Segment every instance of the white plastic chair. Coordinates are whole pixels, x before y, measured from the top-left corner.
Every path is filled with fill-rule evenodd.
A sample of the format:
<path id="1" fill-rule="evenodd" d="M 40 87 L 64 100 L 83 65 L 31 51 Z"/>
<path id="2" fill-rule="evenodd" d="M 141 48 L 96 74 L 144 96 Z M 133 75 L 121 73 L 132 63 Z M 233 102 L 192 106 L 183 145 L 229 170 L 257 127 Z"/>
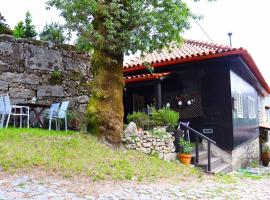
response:
<path id="1" fill-rule="evenodd" d="M 49 131 L 51 130 L 51 126 L 52 120 L 55 120 L 56 125 L 56 129 L 58 129 L 58 125 L 57 120 L 58 111 L 60 104 L 61 103 L 53 103 L 50 108 L 49 111 L 47 118 L 49 119 Z"/>
<path id="2" fill-rule="evenodd" d="M 9 96 L 10 95 L 6 94 L 2 96 L 4 104 L 5 109 L 2 115 L 8 115 L 7 121 L 6 124 L 6 130 L 8 127 L 9 121 L 11 116 L 15 117 L 14 118 L 14 125 L 15 127 L 16 117 L 17 116 L 21 117 L 20 118 L 20 129 L 22 126 L 22 117 L 25 116 L 27 117 L 27 128 L 29 128 L 29 107 L 25 106 L 23 106 L 11 105 L 10 101 Z M 18 113 L 16 113 L 17 108 L 18 109 L 21 111 Z M 27 112 L 22 112 L 25 110 Z"/>
<path id="3" fill-rule="evenodd" d="M 62 103 L 60 107 L 57 118 L 59 120 L 64 119 L 65 123 L 65 129 L 67 132 L 67 112 L 69 104 L 69 101 L 66 101 L 62 102 Z M 60 122 L 59 124 L 59 131 L 60 129 Z"/>
<path id="4" fill-rule="evenodd" d="M 3 127 L 5 116 L 5 109 L 3 97 L 4 96 L 0 95 L 0 112 L 1 116 L 0 114 L 1 119 L 0 120 L 0 128 L 4 128 Z"/>

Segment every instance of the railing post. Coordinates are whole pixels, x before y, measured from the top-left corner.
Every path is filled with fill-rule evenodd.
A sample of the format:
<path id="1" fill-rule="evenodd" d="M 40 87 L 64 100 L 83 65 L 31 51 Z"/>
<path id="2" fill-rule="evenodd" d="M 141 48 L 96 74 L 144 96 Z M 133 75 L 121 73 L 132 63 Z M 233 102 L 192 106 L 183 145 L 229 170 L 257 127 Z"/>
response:
<path id="1" fill-rule="evenodd" d="M 198 164 L 199 162 L 199 137 L 196 133 L 195 137 L 196 143 L 196 147 L 195 152 L 196 150 L 195 163 Z"/>
<path id="2" fill-rule="evenodd" d="M 211 153 L 210 148 L 211 150 L 211 145 L 210 141 L 207 141 L 207 149 L 208 153 L 207 151 L 208 155 L 208 160 L 207 171 L 210 172 L 211 170 Z"/>

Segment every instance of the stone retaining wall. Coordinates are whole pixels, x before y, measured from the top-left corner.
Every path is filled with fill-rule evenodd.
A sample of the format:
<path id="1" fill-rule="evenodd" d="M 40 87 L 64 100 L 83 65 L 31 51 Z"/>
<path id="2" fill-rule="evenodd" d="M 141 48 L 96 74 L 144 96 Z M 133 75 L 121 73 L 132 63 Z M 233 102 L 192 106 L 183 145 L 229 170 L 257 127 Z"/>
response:
<path id="1" fill-rule="evenodd" d="M 159 155 L 160 158 L 166 160 L 175 160 L 176 156 L 174 144 L 174 137 L 169 133 L 166 134 L 162 136 L 156 136 L 152 135 L 147 131 L 136 131 L 138 132 L 131 134 L 133 135 L 124 134 L 123 142 L 126 147 L 126 148 L 131 149 L 137 150 L 147 154 L 154 155 L 154 154 Z"/>
<path id="2" fill-rule="evenodd" d="M 75 109 L 81 112 L 85 112 L 86 106 L 89 99 L 87 88 L 87 83 L 92 80 L 90 57 L 84 54 L 80 54 L 76 52 L 74 46 L 66 45 L 58 45 L 34 40 L 16 39 L 14 37 L 6 35 L 0 35 L 0 93 L 9 93 L 13 104 L 27 102 L 34 97 L 38 98 L 38 103 L 47 103 L 49 104 L 55 101 L 70 100 L 70 107 Z"/>

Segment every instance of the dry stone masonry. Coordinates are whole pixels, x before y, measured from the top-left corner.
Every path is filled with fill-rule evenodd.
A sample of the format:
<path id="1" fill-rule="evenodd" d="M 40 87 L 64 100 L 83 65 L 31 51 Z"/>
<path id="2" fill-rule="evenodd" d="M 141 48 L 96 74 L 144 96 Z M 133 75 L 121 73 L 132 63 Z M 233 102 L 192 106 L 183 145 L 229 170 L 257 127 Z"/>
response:
<path id="1" fill-rule="evenodd" d="M 143 131 L 137 130 L 136 124 L 132 122 L 128 125 L 128 126 L 126 130 L 124 132 L 123 141 L 126 147 L 126 148 L 131 149 L 137 150 L 147 154 L 155 155 L 155 154 L 159 156 L 161 159 L 168 160 L 175 160 L 176 158 L 175 148 L 174 143 L 173 144 L 175 138 L 173 137 L 171 133 L 165 133 L 161 135 L 154 135 L 152 134 L 148 131 Z"/>
<path id="2" fill-rule="evenodd" d="M 38 103 L 51 103 L 55 101 L 69 100 L 71 108 L 84 112 L 89 99 L 87 85 L 92 79 L 90 59 L 89 55 L 81 54 L 76 52 L 74 46 L 66 45 L 58 45 L 34 40 L 16 39 L 14 37 L 6 35 L 0 35 L 0 93 L 9 93 L 13 104 L 27 102 L 34 97 L 38 98 Z"/>

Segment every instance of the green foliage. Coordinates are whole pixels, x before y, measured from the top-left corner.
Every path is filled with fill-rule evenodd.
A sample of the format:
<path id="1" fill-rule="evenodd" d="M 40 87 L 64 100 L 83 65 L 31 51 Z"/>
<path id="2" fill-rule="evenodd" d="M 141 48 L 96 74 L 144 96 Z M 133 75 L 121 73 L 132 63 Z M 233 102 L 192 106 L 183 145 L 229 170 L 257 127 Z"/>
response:
<path id="1" fill-rule="evenodd" d="M 172 110 L 168 108 L 163 108 L 159 110 L 159 113 L 163 123 L 164 124 L 166 125 L 168 130 L 170 131 L 174 131 L 179 119 L 179 113 Z"/>
<path id="2" fill-rule="evenodd" d="M 64 34 L 64 30 L 63 26 L 60 25 L 56 23 L 51 22 L 53 23 L 49 24 L 46 24 L 41 33 L 39 34 L 40 40 L 45 41 L 47 41 L 55 43 L 60 44 L 64 43 L 67 39 Z"/>
<path id="3" fill-rule="evenodd" d="M 76 41 L 75 46 L 76 44 L 76 51 L 81 52 L 88 53 L 92 50 L 93 50 L 92 46 L 91 45 L 88 40 L 87 40 L 83 37 L 79 37 Z"/>
<path id="4" fill-rule="evenodd" d="M 93 181 L 108 180 L 129 180 L 134 178 L 148 180 L 155 180 L 162 177 L 195 177 L 197 173 L 192 168 L 181 166 L 177 163 L 173 162 L 167 162 L 153 156 L 150 156 L 136 151 L 128 150 L 114 150 L 98 142 L 97 138 L 87 134 L 83 134 L 69 131 L 50 131 L 43 129 L 18 129 L 10 128 L 0 130 L 0 164 L 2 169 L 9 172 L 14 172 L 22 170 L 28 171 L 41 168 L 48 172 L 58 173 L 64 177 L 72 177 L 79 175 L 90 177 Z"/>
<path id="5" fill-rule="evenodd" d="M 13 35 L 17 38 L 23 38 L 24 37 L 25 29 L 24 31 L 24 26 L 22 21 L 19 21 L 17 25 L 15 27 L 13 31 Z"/>
<path id="6" fill-rule="evenodd" d="M 54 72 L 51 72 L 49 79 L 49 83 L 53 85 L 55 85 L 62 84 L 63 80 L 63 75 L 60 71 L 56 70 L 52 71 Z"/>
<path id="7" fill-rule="evenodd" d="M 36 26 L 32 25 L 32 19 L 31 15 L 29 11 L 27 11 L 25 16 L 25 20 L 24 22 L 20 21 L 18 23 L 15 27 L 13 31 L 13 35 L 18 38 L 35 38 L 37 34 L 36 30 L 35 32 L 35 27 Z"/>
<path id="8" fill-rule="evenodd" d="M 107 1 L 91 0 L 72 0 L 68 1 L 56 0 L 48 0 L 47 3 L 48 7 L 54 6 L 61 10 L 61 14 L 65 19 L 69 28 L 78 32 L 79 37 L 83 38 L 95 49 L 103 49 L 116 55 L 134 53 L 138 51 L 145 52 L 152 51 L 166 47 L 174 40 L 178 43 L 182 41 L 180 33 L 189 28 L 189 19 L 194 16 L 184 2 L 180 0 L 167 0 L 161 1 L 157 0 L 149 1 L 140 1 L 118 0 Z"/>
<path id="9" fill-rule="evenodd" d="M 24 37 L 27 38 L 35 38 L 37 34 L 36 30 L 35 32 L 35 27 L 36 26 L 32 25 L 32 20 L 31 15 L 29 11 L 27 11 L 25 21 L 25 30 Z"/>
<path id="10" fill-rule="evenodd" d="M 5 19 L 4 18 L 1 14 L 0 12 L 0 34 L 6 34 L 11 35 L 12 33 L 12 32 L 9 26 L 5 23 Z"/>
<path id="11" fill-rule="evenodd" d="M 153 107 L 149 107 L 149 110 L 151 110 L 151 114 L 149 116 L 149 123 L 150 127 L 154 128 L 155 127 L 159 126 L 163 126 L 164 124 L 162 120 L 161 116 L 159 112 L 156 108 L 152 106 Z"/>
<path id="12" fill-rule="evenodd" d="M 192 150 L 192 146 L 193 147 L 191 143 L 190 142 L 185 140 L 182 138 L 180 138 L 179 143 L 180 147 L 181 147 L 180 149 L 180 153 L 186 154 L 190 154 Z"/>
<path id="13" fill-rule="evenodd" d="M 136 123 L 137 127 L 141 128 L 145 128 L 147 124 L 148 119 L 147 115 L 143 112 L 133 112 L 132 114 L 128 114 L 127 118 L 128 122 L 132 122 Z"/>
<path id="14" fill-rule="evenodd" d="M 131 114 L 129 114 L 127 118 L 129 123 L 130 122 L 132 121 L 134 122 L 138 125 L 136 126 L 146 129 L 152 129 L 159 126 L 167 126 L 167 130 L 170 131 L 174 131 L 179 119 L 179 113 L 168 108 L 163 108 L 159 110 L 158 110 L 154 107 L 149 107 L 149 109 L 151 112 L 149 115 L 149 119 L 147 114 L 143 112 L 134 112 Z"/>

